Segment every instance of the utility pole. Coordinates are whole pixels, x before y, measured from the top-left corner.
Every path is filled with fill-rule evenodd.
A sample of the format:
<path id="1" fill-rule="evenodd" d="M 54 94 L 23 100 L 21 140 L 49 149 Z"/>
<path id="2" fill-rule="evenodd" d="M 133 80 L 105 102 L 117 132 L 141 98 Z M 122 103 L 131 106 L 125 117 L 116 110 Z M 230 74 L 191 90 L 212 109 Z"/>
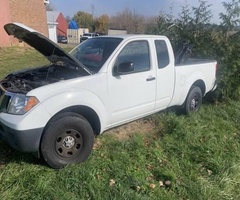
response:
<path id="1" fill-rule="evenodd" d="M 93 18 L 94 16 L 95 6 L 92 4 L 91 3 L 92 16 Z"/>

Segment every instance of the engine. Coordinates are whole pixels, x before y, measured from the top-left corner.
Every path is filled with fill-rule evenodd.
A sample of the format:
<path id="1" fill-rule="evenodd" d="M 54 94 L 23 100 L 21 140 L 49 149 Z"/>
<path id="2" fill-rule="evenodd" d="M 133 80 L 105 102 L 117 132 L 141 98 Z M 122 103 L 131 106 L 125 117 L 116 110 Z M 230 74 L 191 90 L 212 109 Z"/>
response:
<path id="1" fill-rule="evenodd" d="M 77 70 L 62 66 L 51 65 L 51 66 L 44 67 L 17 73 L 8 75 L 5 79 L 0 82 L 0 83 L 5 90 L 10 92 L 17 93 L 25 93 L 25 94 L 34 89 L 46 85 L 74 78 L 81 77 L 81 73 Z"/>

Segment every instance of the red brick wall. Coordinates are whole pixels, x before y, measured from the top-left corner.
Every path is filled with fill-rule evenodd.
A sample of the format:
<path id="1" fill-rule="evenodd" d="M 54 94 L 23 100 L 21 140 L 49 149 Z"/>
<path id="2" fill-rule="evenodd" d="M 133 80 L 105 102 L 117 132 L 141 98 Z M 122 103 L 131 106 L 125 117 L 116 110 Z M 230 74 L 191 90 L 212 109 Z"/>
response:
<path id="1" fill-rule="evenodd" d="M 22 23 L 40 32 L 46 36 L 48 37 L 48 29 L 47 24 L 46 9 L 43 0 L 0 0 L 0 15 L 0 19 L 4 16 L 4 12 L 9 13 L 10 17 L 10 18 L 5 19 L 4 23 L 7 21 L 16 22 Z M 15 39 L 9 44 L 9 42 L 7 43 L 8 45 L 12 44 L 13 45 L 17 45 L 18 41 Z M 8 10 L 7 4 L 9 4 L 9 8 Z M 1 36 L 2 38 L 2 32 L 0 32 Z M 3 4 L 5 6 L 1 6 Z M 0 45 L 1 47 L 1 42 Z"/>
<path id="2" fill-rule="evenodd" d="M 9 6 L 9 4 L 8 0 L 0 0 L 0 46 L 7 46 L 11 45 L 12 38 L 8 36 L 3 27 L 5 24 L 11 22 Z"/>
<path id="3" fill-rule="evenodd" d="M 58 23 L 57 28 L 57 35 L 67 36 L 68 23 L 67 22 L 62 13 L 60 13 L 56 21 Z"/>

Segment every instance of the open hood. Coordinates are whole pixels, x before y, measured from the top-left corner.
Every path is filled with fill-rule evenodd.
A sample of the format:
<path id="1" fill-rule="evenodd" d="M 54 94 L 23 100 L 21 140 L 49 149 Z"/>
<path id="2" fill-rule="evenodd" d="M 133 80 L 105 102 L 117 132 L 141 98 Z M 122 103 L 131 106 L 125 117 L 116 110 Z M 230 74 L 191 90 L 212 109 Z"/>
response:
<path id="1" fill-rule="evenodd" d="M 91 72 L 86 68 L 79 61 L 64 50 L 59 46 L 46 37 L 35 30 L 32 29 L 22 24 L 18 23 L 9 23 L 4 26 L 4 28 L 8 35 L 11 35 L 26 43 L 37 50 L 38 51 L 46 57 L 50 62 L 54 63 L 59 61 L 66 62 L 70 64 L 76 65 L 79 67 L 83 68 L 87 73 L 91 74 Z"/>

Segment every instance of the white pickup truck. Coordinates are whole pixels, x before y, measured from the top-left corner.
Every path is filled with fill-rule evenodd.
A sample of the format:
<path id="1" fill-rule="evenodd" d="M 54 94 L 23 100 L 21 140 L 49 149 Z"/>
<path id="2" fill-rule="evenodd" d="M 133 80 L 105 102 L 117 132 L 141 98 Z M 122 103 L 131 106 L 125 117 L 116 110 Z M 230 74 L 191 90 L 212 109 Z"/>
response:
<path id="1" fill-rule="evenodd" d="M 61 168 L 68 164 L 82 162 L 90 155 L 94 141 L 94 135 L 98 135 L 109 129 L 152 114 L 172 106 L 181 106 L 186 113 L 198 111 L 201 105 L 203 96 L 216 88 L 215 84 L 217 65 L 217 61 L 190 60 L 184 65 L 175 66 L 175 57 L 169 40 L 163 36 L 139 35 L 106 36 L 93 38 L 81 44 L 68 53 L 40 33 L 21 24 L 12 23 L 5 25 L 6 32 L 27 43 L 45 56 L 52 63 L 48 65 L 24 70 L 12 73 L 5 77 L 0 83 L 0 136 L 17 150 L 24 152 L 30 152 L 36 155 L 42 155 L 46 162 L 53 168 Z"/>

